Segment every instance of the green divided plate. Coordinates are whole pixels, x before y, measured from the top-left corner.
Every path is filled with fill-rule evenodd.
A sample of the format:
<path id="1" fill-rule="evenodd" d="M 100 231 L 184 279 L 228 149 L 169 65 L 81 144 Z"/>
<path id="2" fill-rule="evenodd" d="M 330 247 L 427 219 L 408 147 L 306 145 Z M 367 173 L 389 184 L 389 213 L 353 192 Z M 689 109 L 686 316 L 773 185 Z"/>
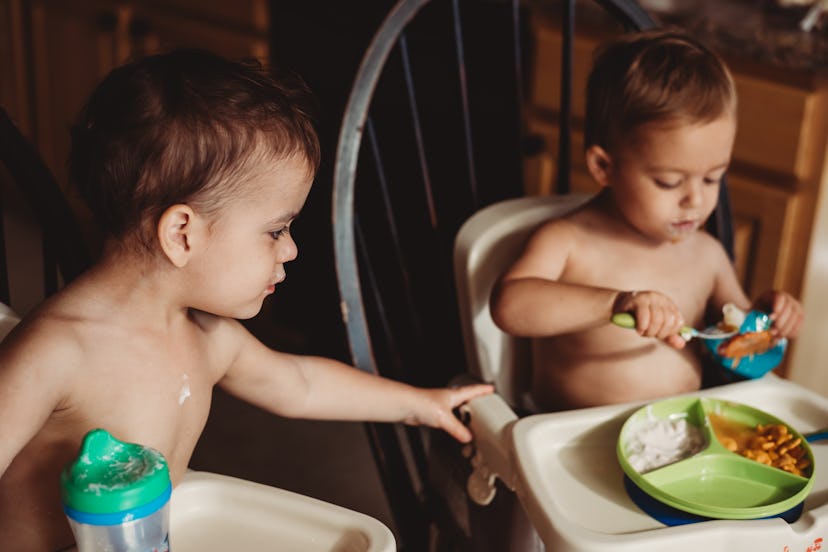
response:
<path id="1" fill-rule="evenodd" d="M 729 401 L 702 397 L 675 397 L 645 406 L 630 416 L 622 427 L 617 444 L 617 456 L 623 471 L 639 488 L 658 501 L 683 511 L 711 518 L 724 519 L 754 519 L 774 516 L 790 509 L 804 501 L 814 484 L 814 458 L 812 450 L 802 435 L 788 424 L 767 413 L 749 406 Z M 725 448 L 714 434 L 710 419 L 712 413 L 736 424 L 744 424 L 752 427 L 758 424 L 783 424 L 796 437 L 800 438 L 810 465 L 801 476 L 752 460 Z M 630 443 L 641 428 L 652 420 L 675 421 L 682 419 L 699 430 L 704 443 L 696 453 L 642 473 L 636 469 L 630 451 Z"/>

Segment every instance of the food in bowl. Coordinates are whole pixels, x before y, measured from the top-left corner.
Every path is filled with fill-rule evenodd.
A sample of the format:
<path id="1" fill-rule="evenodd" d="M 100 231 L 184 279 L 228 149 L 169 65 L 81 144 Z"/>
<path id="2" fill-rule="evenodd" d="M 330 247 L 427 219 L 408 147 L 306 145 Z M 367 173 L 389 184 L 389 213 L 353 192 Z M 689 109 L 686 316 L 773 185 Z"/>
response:
<path id="1" fill-rule="evenodd" d="M 695 454 L 704 448 L 706 441 L 699 428 L 689 423 L 684 417 L 669 419 L 644 419 L 631 429 L 626 444 L 626 452 L 629 463 L 638 473 L 645 473 L 689 457 Z"/>
<path id="2" fill-rule="evenodd" d="M 738 334 L 725 340 L 718 346 L 717 350 L 720 355 L 726 358 L 730 358 L 734 360 L 734 365 L 737 365 L 742 358 L 765 353 L 773 347 L 776 343 L 776 339 L 768 329 L 763 331 L 751 332 Z"/>
<path id="3" fill-rule="evenodd" d="M 753 426 L 731 420 L 719 414 L 710 412 L 708 416 L 714 435 L 724 447 L 731 451 L 763 464 L 777 468 L 802 477 L 809 477 L 811 463 L 802 444 L 802 438 L 794 435 L 786 425 L 777 423 L 759 424 Z"/>
<path id="4" fill-rule="evenodd" d="M 735 324 L 741 322 L 736 335 L 704 340 L 704 346 L 711 354 L 713 359 L 724 369 L 726 376 L 751 379 L 761 377 L 776 367 L 783 360 L 788 339 L 775 337 L 771 332 L 772 321 L 767 313 L 754 310 L 745 312 L 732 305 L 726 305 L 723 309 L 723 318 L 721 324 Z"/>
<path id="5" fill-rule="evenodd" d="M 616 453 L 624 475 L 641 491 L 658 502 L 688 513 L 715 519 L 756 519 L 778 515 L 787 520 L 788 512 L 801 512 L 801 507 L 797 510 L 814 485 L 814 454 L 806 440 L 800 441 L 807 464 L 800 475 L 768 465 L 729 450 L 715 434 L 710 419 L 711 415 L 718 415 L 738 428 L 755 430 L 761 426 L 783 425 L 796 438 L 802 437 L 794 427 L 768 413 L 750 406 L 721 399 L 688 395 L 669 398 L 645 405 L 631 414 L 620 429 L 616 446 Z M 630 439 L 639 433 L 640 424 L 647 420 L 681 420 L 699 429 L 706 443 L 702 449 L 688 457 L 642 474 L 631 465 L 628 452 Z M 751 436 L 746 432 L 737 435 Z M 791 519 L 798 517 L 797 513 Z"/>

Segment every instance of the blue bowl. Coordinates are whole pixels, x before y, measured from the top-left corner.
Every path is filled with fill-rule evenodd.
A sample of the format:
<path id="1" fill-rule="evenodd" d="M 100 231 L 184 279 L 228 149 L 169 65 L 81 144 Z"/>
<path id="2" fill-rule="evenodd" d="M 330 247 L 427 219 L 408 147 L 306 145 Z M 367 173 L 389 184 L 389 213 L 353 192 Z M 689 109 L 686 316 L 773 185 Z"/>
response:
<path id="1" fill-rule="evenodd" d="M 780 364 L 784 357 L 787 345 L 787 339 L 782 338 L 770 349 L 764 353 L 737 358 L 722 357 L 718 352 L 718 348 L 726 339 L 707 339 L 703 340 L 708 350 L 721 367 L 728 372 L 747 379 L 753 379 L 760 378 Z M 768 314 L 755 310 L 747 313 L 744 321 L 739 329 L 739 333 L 744 333 L 768 330 L 773 323 Z"/>

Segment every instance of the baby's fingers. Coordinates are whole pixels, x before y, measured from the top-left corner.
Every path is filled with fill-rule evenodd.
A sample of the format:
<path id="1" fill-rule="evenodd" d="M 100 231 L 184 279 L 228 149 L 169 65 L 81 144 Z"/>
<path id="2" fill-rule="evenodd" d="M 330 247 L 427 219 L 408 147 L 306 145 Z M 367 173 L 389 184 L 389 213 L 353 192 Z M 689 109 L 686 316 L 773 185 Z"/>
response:
<path id="1" fill-rule="evenodd" d="M 450 390 L 449 399 L 449 408 L 453 409 L 477 397 L 491 394 L 494 390 L 494 386 L 490 384 L 473 384 L 470 385 L 454 388 Z"/>
<path id="2" fill-rule="evenodd" d="M 774 321 L 773 328 L 777 334 L 783 337 L 796 337 L 800 331 L 804 316 L 801 304 L 792 297 L 786 295 L 778 298 L 775 302 L 775 308 L 772 317 Z"/>
<path id="3" fill-rule="evenodd" d="M 468 428 L 453 414 L 453 410 L 459 406 L 475 398 L 490 394 L 494 391 L 494 386 L 490 384 L 474 384 L 465 386 L 449 389 L 447 395 L 447 403 L 439 418 L 437 425 L 461 443 L 467 443 L 472 439 L 472 435 Z"/>
<path id="4" fill-rule="evenodd" d="M 686 347 L 687 341 L 678 334 L 672 334 L 665 339 L 666 343 L 676 349 L 682 349 Z"/>
<path id="5" fill-rule="evenodd" d="M 660 339 L 666 339 L 670 336 L 678 334 L 679 329 L 683 323 L 683 318 L 676 308 L 671 305 L 659 305 L 646 309 L 641 309 L 642 313 L 637 326 L 639 333 L 644 336 Z"/>
<path id="6" fill-rule="evenodd" d="M 445 423 L 441 423 L 439 427 L 458 441 L 462 443 L 467 443 L 471 441 L 473 437 L 471 431 L 457 418 L 452 414 L 441 419 Z"/>

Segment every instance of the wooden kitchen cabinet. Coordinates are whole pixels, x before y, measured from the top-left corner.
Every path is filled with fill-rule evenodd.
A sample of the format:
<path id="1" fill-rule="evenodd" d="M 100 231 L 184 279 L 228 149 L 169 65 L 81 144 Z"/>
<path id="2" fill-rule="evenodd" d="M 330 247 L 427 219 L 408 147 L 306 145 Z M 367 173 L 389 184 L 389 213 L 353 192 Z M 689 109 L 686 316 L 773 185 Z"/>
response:
<path id="1" fill-rule="evenodd" d="M 60 183 L 67 183 L 66 161 L 69 151 L 69 136 L 67 130 L 93 87 L 113 68 L 136 56 L 181 47 L 197 47 L 206 48 L 231 58 L 255 57 L 265 62 L 269 54 L 267 2 L 255 0 L 231 3 L 212 1 L 179 0 L 166 2 L 118 2 L 110 0 L 33 0 L 25 4 L 30 10 L 31 79 L 34 102 L 32 107 L 35 143 Z M 96 238 L 94 229 L 77 201 L 75 206 L 84 221 L 88 238 L 94 247 Z"/>
<path id="2" fill-rule="evenodd" d="M 726 58 L 733 71 L 739 95 L 739 124 L 728 181 L 736 229 L 736 267 L 750 297 L 770 288 L 785 289 L 798 297 L 800 293 L 819 189 L 825 169 L 828 137 L 828 85 L 817 76 L 751 66 Z M 547 17 L 536 17 L 533 21 L 535 44 L 534 68 L 531 86 L 528 128 L 543 144 L 540 152 L 527 161 L 526 193 L 543 194 L 552 192 L 556 167 L 561 36 L 556 21 Z M 584 90 L 594 48 L 610 34 L 581 32 L 576 35 L 573 51 L 573 97 L 572 190 L 596 190 L 584 166 L 582 128 L 584 112 Z"/>
<path id="3" fill-rule="evenodd" d="M 215 0 L 0 0 L 0 102 L 25 134 L 33 141 L 60 184 L 66 187 L 68 180 L 66 164 L 69 152 L 69 128 L 92 89 L 110 70 L 135 56 L 182 47 L 205 48 L 231 58 L 255 57 L 266 63 L 269 56 L 269 13 L 267 0 L 241 0 L 230 2 Z M 29 216 L 0 171 L 0 187 L 3 193 L 6 227 Z M 85 208 L 70 193 L 69 197 L 80 219 L 90 248 L 94 251 L 99 245 L 100 238 Z M 19 231 L 7 228 L 8 243 L 27 243 L 26 258 L 39 258 L 31 244 L 31 232 L 37 225 L 24 224 Z M 19 309 L 24 311 L 38 300 L 34 297 Z"/>

